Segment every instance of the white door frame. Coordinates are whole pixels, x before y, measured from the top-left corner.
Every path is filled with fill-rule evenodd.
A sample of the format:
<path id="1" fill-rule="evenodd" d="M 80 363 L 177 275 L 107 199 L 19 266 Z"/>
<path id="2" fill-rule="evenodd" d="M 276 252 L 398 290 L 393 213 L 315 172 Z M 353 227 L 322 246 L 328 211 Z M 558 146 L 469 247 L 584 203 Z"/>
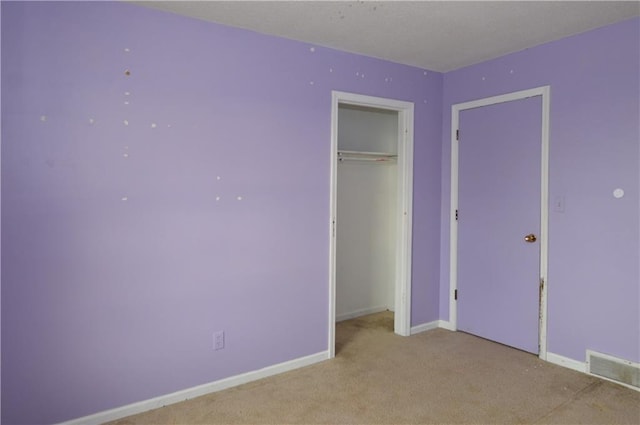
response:
<path id="1" fill-rule="evenodd" d="M 343 104 L 354 105 L 396 111 L 398 112 L 398 156 L 397 160 L 398 178 L 398 192 L 396 234 L 395 312 L 394 332 L 403 336 L 410 336 L 411 298 L 412 219 L 413 175 L 413 135 L 414 103 L 337 91 L 332 91 L 331 124 L 330 209 L 329 303 L 328 344 L 329 358 L 333 358 L 335 354 L 336 281 L 336 223 L 338 144 L 338 105 Z"/>
<path id="2" fill-rule="evenodd" d="M 456 219 L 456 211 L 458 207 L 458 157 L 459 147 L 457 137 L 457 133 L 459 129 L 459 113 L 464 110 L 486 106 L 538 96 L 542 96 L 541 167 L 541 193 L 540 206 L 541 210 L 540 237 L 540 269 L 539 340 L 539 357 L 546 361 L 547 353 L 547 324 L 548 250 L 548 185 L 549 163 L 549 130 L 550 108 L 550 85 L 534 88 L 452 105 L 451 136 L 451 183 L 450 244 L 450 283 L 449 306 L 450 326 L 452 330 L 457 330 L 457 306 L 455 296 L 457 288 L 457 269 L 458 223 Z"/>

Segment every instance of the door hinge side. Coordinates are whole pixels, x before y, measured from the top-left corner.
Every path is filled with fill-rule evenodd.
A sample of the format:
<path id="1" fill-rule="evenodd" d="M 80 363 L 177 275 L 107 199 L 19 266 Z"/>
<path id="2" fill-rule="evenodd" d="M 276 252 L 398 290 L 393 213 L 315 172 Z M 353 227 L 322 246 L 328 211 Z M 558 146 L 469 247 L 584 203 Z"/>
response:
<path id="1" fill-rule="evenodd" d="M 457 129 L 456 132 L 456 140 L 460 141 L 459 140 L 459 129 Z"/>
<path id="2" fill-rule="evenodd" d="M 336 222 L 334 219 L 332 222 L 332 235 L 335 239 L 336 233 Z"/>
<path id="3" fill-rule="evenodd" d="M 458 289 L 454 290 L 454 300 L 456 300 L 457 302 L 458 296 L 458 290 L 456 290 Z"/>
<path id="4" fill-rule="evenodd" d="M 455 214 L 455 220 L 458 221 L 459 217 L 459 213 L 458 209 L 456 209 Z"/>

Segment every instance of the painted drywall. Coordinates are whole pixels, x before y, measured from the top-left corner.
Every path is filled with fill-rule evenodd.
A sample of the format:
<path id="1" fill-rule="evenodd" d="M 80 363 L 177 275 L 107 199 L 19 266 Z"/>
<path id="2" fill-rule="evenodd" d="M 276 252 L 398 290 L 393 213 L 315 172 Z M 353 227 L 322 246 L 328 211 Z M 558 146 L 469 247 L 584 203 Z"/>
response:
<path id="1" fill-rule="evenodd" d="M 330 137 L 331 89 L 415 102 L 414 233 L 412 283 L 412 325 L 429 322 L 438 318 L 442 74 L 208 23 L 118 2 L 2 2 L 2 423 L 56 423 L 327 350 L 328 346 Z M 225 350 L 213 351 L 213 332 L 225 331 Z"/>
<path id="2" fill-rule="evenodd" d="M 345 150 L 370 152 L 397 153 L 398 125 L 398 113 L 395 111 L 391 111 L 347 105 L 340 105 L 338 113 L 338 150 Z"/>
<path id="3" fill-rule="evenodd" d="M 336 277 L 336 320 L 359 316 L 371 311 L 394 310 L 396 262 L 396 222 L 398 167 L 395 162 L 367 162 L 346 160 L 338 162 L 337 171 Z M 398 112 L 387 111 L 341 106 L 338 111 L 338 150 L 397 153 L 398 137 Z"/>
<path id="4" fill-rule="evenodd" d="M 640 281 L 638 264 L 640 256 L 639 201 L 639 131 L 640 19 L 633 19 L 449 73 L 444 76 L 442 183 L 442 226 L 440 318 L 448 321 L 449 268 L 450 120 L 452 104 L 545 85 L 551 86 L 549 199 L 551 203 L 549 220 L 548 327 L 548 352 L 584 362 L 586 349 L 592 349 L 636 362 L 640 361 Z M 616 198 L 613 194 L 616 188 L 624 189 L 624 197 Z M 561 211 L 554 207 L 556 200 L 562 200 Z"/>

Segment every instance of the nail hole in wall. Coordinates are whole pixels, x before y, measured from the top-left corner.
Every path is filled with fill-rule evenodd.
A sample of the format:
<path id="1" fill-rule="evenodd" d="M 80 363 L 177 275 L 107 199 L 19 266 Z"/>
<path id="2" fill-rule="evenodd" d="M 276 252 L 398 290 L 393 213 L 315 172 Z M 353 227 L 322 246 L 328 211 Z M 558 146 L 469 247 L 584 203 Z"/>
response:
<path id="1" fill-rule="evenodd" d="M 128 76 L 132 75 L 131 74 L 130 70 L 128 69 L 125 70 L 125 75 Z"/>
<path id="2" fill-rule="evenodd" d="M 622 198 L 624 195 L 624 190 L 620 188 L 618 188 L 613 191 L 613 196 L 617 199 Z"/>

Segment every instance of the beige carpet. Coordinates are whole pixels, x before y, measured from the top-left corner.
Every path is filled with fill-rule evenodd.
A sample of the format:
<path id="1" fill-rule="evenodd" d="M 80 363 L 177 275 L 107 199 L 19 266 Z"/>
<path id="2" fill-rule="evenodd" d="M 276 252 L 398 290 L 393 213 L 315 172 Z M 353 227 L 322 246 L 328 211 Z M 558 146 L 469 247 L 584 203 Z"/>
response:
<path id="1" fill-rule="evenodd" d="M 409 337 L 393 335 L 393 313 L 385 312 L 339 323 L 337 327 L 336 359 L 116 421 L 120 425 L 145 424 L 469 424 L 640 424 L 640 393 L 612 383 L 541 361 L 535 356 L 466 334 L 438 329 Z"/>

